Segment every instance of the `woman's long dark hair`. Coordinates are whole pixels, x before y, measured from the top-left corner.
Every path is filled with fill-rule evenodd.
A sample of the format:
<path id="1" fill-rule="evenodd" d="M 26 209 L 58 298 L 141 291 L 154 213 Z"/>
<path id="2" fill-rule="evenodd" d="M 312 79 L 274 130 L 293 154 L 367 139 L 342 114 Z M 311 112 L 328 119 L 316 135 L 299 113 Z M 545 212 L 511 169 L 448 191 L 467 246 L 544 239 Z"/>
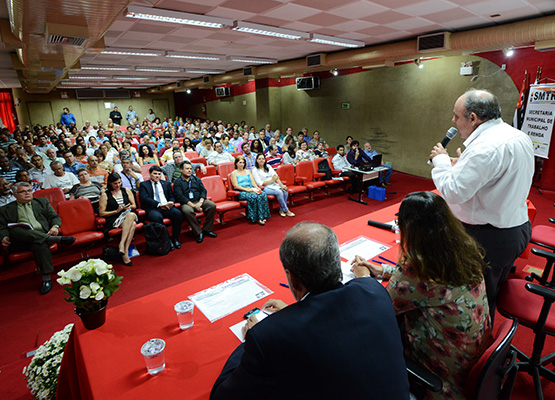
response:
<path id="1" fill-rule="evenodd" d="M 440 283 L 456 286 L 479 284 L 483 278 L 483 272 L 487 266 L 484 260 L 483 250 L 472 237 L 468 234 L 460 221 L 453 215 L 444 199 L 439 195 L 429 192 L 416 192 L 408 194 L 401 204 L 398 217 L 401 239 L 401 257 L 414 268 L 418 277 L 423 280 L 430 280 Z"/>
<path id="2" fill-rule="evenodd" d="M 260 168 L 258 164 L 258 159 L 259 157 L 263 157 L 264 160 L 263 169 L 266 172 L 270 171 L 269 170 L 267 164 L 266 157 L 261 153 L 262 154 L 258 154 L 256 158 L 256 168 L 258 169 Z"/>
<path id="3" fill-rule="evenodd" d="M 113 190 L 112 183 L 116 181 L 121 179 L 121 177 L 118 172 L 113 172 L 109 174 L 107 180 L 107 186 L 110 191 L 112 191 Z M 124 190 L 123 187 L 122 190 Z"/>
<path id="4" fill-rule="evenodd" d="M 139 151 L 139 155 L 140 157 L 144 157 L 143 147 L 144 148 L 145 146 L 148 150 L 148 156 L 152 158 L 153 158 L 154 155 L 152 149 L 151 150 L 150 146 L 144 144 L 140 146 Z"/>

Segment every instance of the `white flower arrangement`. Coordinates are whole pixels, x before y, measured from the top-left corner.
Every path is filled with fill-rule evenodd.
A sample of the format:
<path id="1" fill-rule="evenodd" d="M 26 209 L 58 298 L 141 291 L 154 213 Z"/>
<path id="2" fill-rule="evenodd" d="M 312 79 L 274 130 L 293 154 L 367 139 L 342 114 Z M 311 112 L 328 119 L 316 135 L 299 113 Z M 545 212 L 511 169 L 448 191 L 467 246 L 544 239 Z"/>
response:
<path id="1" fill-rule="evenodd" d="M 91 312 L 99 311 L 105 304 L 106 300 L 119 288 L 119 285 L 122 281 L 122 277 L 116 275 L 112 266 L 99 259 L 91 259 L 81 262 L 67 271 L 62 270 L 57 274 L 61 277 L 56 280 L 61 285 L 71 285 L 64 288 L 65 293 L 69 296 L 64 299 L 72 303 L 78 308 L 90 313 Z"/>
<path id="2" fill-rule="evenodd" d="M 69 324 L 62 330 L 54 333 L 52 337 L 37 349 L 30 364 L 23 369 L 23 373 L 27 381 L 27 385 L 35 399 L 54 399 L 56 395 L 56 389 L 61 362 L 65 347 L 74 324 Z"/>

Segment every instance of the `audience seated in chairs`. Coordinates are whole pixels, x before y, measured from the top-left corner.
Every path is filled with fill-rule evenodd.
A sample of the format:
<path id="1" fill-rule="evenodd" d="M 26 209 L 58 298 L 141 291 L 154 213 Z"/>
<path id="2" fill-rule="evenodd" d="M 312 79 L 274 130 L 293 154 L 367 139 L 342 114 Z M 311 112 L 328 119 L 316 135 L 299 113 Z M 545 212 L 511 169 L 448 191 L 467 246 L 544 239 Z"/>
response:
<path id="1" fill-rule="evenodd" d="M 101 195 L 104 191 L 104 187 L 100 183 L 91 181 L 90 176 L 86 168 L 82 168 L 78 170 L 78 175 L 79 183 L 73 186 L 69 191 L 70 199 L 83 198 L 89 199 L 93 207 L 94 212 L 97 213 L 99 212 L 99 202 Z"/>
<path id="2" fill-rule="evenodd" d="M 258 186 L 252 174 L 246 167 L 245 157 L 239 155 L 235 160 L 234 164 L 236 169 L 231 173 L 230 177 L 233 188 L 240 192 L 237 199 L 247 201 L 247 218 L 251 220 L 252 223 L 257 223 L 261 225 L 265 225 L 266 221 L 270 218 L 270 214 L 267 196 Z"/>
<path id="3" fill-rule="evenodd" d="M 174 248 L 181 249 L 181 244 L 178 239 L 181 232 L 181 228 L 183 217 L 181 211 L 174 207 L 175 201 L 174 194 L 170 183 L 166 181 L 161 181 L 162 174 L 162 170 L 159 166 L 155 165 L 149 168 L 150 180 L 140 185 L 139 193 L 141 206 L 145 211 L 147 221 L 156 222 L 163 224 L 163 218 L 169 218 L 172 222 L 172 237 L 171 237 L 172 251 Z"/>
<path id="4" fill-rule="evenodd" d="M 192 229 L 193 234 L 197 243 L 201 243 L 205 236 L 213 238 L 217 237 L 217 234 L 213 232 L 213 224 L 216 211 L 216 204 L 207 199 L 207 192 L 200 178 L 194 175 L 192 165 L 189 161 L 185 161 L 180 164 L 180 169 L 182 176 L 176 179 L 174 183 L 174 190 L 176 199 L 181 205 L 181 211 Z M 197 212 L 204 212 L 206 216 L 202 230 L 196 216 Z"/>
<path id="5" fill-rule="evenodd" d="M 148 145 L 144 144 L 139 147 L 138 157 L 138 161 L 141 166 L 145 164 L 155 164 L 160 165 L 160 163 L 157 155 L 154 153 L 152 148 Z"/>
<path id="6" fill-rule="evenodd" d="M 389 277 L 388 291 L 391 297 L 396 313 L 403 316 L 406 351 L 413 359 L 417 360 L 443 380 L 442 392 L 433 396 L 438 399 L 463 398 L 463 393 L 469 371 L 492 341 L 491 324 L 483 274 L 486 265 L 479 247 L 451 212 L 445 201 L 439 195 L 428 192 L 416 192 L 408 195 L 401 204 L 398 217 L 401 241 L 401 260 L 396 267 L 371 264 L 357 255 L 353 263 L 353 271 L 356 277 L 367 276 Z"/>
<path id="7" fill-rule="evenodd" d="M 42 276 L 41 294 L 46 294 L 53 288 L 50 273 L 53 273 L 52 255 L 49 248 L 52 243 L 60 243 L 64 245 L 72 245 L 75 241 L 75 237 L 58 236 L 61 223 L 61 218 L 56 213 L 46 198 L 34 198 L 31 186 L 26 182 L 19 182 L 13 185 L 13 193 L 16 200 L 0 208 L 0 234 L 4 248 L 9 248 L 10 253 L 30 249 L 33 253 L 36 262 Z M 7 227 L 11 223 L 23 223 L 31 225 L 33 229 L 23 226 Z"/>
<path id="8" fill-rule="evenodd" d="M 122 181 L 120 175 L 114 172 L 109 175 L 107 189 L 101 194 L 99 205 L 99 216 L 107 219 L 106 220 L 105 230 L 108 231 L 112 229 L 118 228 L 122 229 L 121 239 L 118 248 L 124 265 L 131 266 L 132 264 L 128 254 L 130 245 L 134 235 L 137 222 L 137 215 L 131 211 L 137 208 L 134 195 L 132 191 L 122 187 Z"/>

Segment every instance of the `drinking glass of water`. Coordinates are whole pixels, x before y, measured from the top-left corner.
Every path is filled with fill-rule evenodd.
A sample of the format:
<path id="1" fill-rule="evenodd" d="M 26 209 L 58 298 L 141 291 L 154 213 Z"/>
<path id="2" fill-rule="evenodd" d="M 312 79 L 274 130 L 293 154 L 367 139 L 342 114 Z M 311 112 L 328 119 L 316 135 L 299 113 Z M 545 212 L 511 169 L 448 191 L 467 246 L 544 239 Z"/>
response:
<path id="1" fill-rule="evenodd" d="M 158 338 L 154 338 L 146 342 L 141 348 L 141 353 L 144 357 L 147 368 L 149 374 L 153 376 L 158 374 L 165 369 L 165 356 L 164 352 L 165 348 L 165 341 Z"/>
<path id="2" fill-rule="evenodd" d="M 187 301 L 182 301 L 178 303 L 173 307 L 177 315 L 179 325 L 182 330 L 188 329 L 192 327 L 194 323 L 193 319 L 194 303 L 191 301 L 185 300 Z"/>

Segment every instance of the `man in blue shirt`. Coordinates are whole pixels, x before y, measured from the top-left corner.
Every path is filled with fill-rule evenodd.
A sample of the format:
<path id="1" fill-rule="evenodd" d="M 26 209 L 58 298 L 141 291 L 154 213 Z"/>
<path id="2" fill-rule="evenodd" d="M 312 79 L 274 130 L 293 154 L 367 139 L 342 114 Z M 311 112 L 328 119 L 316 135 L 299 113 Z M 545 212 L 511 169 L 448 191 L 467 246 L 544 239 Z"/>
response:
<path id="1" fill-rule="evenodd" d="M 75 116 L 71 113 L 70 113 L 68 108 L 66 107 L 63 108 L 63 113 L 61 117 L 60 122 L 67 127 L 70 127 L 71 122 L 74 122 L 72 123 L 76 124 L 76 120 Z"/>
<path id="2" fill-rule="evenodd" d="M 134 111 L 132 106 L 129 106 L 129 108 L 126 114 L 126 118 L 128 122 L 128 125 L 132 125 L 130 124 L 134 122 L 135 119 L 139 120 L 138 119 L 138 115 L 136 111 Z"/>
<path id="3" fill-rule="evenodd" d="M 392 166 L 387 164 L 384 164 L 382 158 L 382 162 L 381 166 L 387 168 L 387 170 L 382 173 L 380 173 L 379 183 L 383 186 L 388 186 L 392 184 L 389 181 L 392 174 Z M 375 156 L 379 155 L 379 153 L 372 149 L 372 148 L 369 142 L 365 142 L 364 145 L 364 152 L 371 160 Z"/>
<path id="4" fill-rule="evenodd" d="M 76 161 L 74 156 L 72 152 L 68 150 L 66 150 L 63 155 L 65 161 L 66 161 L 62 166 L 64 171 L 73 173 L 76 177 L 78 176 L 77 171 L 82 168 L 86 168 L 86 165 L 82 163 Z"/>

